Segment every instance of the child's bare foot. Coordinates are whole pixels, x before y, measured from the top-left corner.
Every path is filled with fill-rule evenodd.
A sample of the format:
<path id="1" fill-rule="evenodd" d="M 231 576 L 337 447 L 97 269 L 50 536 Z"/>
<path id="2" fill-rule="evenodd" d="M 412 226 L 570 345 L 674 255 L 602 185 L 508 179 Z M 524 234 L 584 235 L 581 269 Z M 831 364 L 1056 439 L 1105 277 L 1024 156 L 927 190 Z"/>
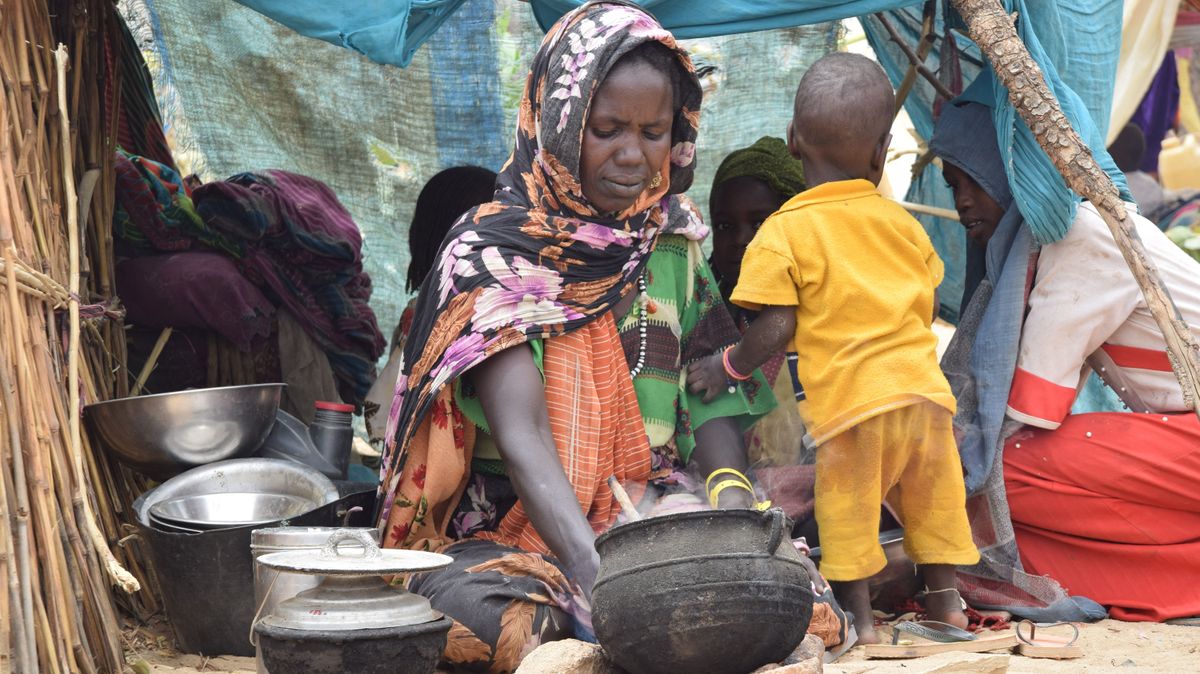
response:
<path id="1" fill-rule="evenodd" d="M 881 640 L 879 633 L 875 628 L 873 614 L 868 610 L 864 618 L 860 618 L 858 613 L 854 613 L 854 626 L 856 631 L 857 639 L 856 644 L 879 644 Z"/>
<path id="2" fill-rule="evenodd" d="M 928 618 L 948 624 L 961 629 L 967 629 L 969 621 L 962 607 L 962 600 L 956 588 L 955 575 L 956 571 L 953 565 L 931 564 L 920 567 L 926 583 L 925 609 Z"/>
<path id="3" fill-rule="evenodd" d="M 843 582 L 831 582 L 835 596 L 843 610 L 851 612 L 854 617 L 853 623 L 857 634 L 857 644 L 875 644 L 880 643 L 880 638 L 874 626 L 874 619 L 870 603 L 869 587 L 867 579 Z"/>
<path id="4" fill-rule="evenodd" d="M 960 596 L 956 590 L 926 593 L 925 608 L 928 619 L 942 622 L 964 630 L 968 627 L 969 620 L 962 608 Z"/>

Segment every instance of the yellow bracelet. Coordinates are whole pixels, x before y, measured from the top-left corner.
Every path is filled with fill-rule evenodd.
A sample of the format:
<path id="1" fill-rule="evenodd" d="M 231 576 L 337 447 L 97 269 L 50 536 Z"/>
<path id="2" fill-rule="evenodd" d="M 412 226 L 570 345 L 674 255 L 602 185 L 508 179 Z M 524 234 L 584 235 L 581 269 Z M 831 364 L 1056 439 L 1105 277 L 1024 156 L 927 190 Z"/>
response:
<path id="1" fill-rule="evenodd" d="M 730 479 L 718 483 L 714 488 L 709 491 L 709 498 L 710 506 L 714 509 L 718 507 L 719 496 L 722 491 L 727 488 L 732 487 L 743 489 L 749 492 L 754 496 L 754 492 L 751 486 L 737 479 Z"/>
<path id="2" fill-rule="evenodd" d="M 741 481 L 748 487 L 752 487 L 752 484 L 748 477 L 736 469 L 730 468 L 720 468 L 713 471 L 706 480 L 705 486 L 706 490 L 712 491 L 709 488 L 714 478 L 715 477 L 722 474 L 728 474 L 737 478 Z"/>

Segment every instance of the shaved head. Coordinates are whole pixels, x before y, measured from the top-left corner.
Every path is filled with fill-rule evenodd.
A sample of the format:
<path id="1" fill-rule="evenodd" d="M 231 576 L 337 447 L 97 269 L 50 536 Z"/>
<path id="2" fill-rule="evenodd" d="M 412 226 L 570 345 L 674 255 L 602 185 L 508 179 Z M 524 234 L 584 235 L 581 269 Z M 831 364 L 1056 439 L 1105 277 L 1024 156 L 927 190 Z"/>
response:
<path id="1" fill-rule="evenodd" d="M 873 143 L 890 129 L 895 108 L 895 95 L 889 80 L 881 67 L 869 58 L 855 54 L 838 52 L 827 55 L 812 65 L 802 78 L 795 97 L 794 118 L 796 124 L 809 143 L 816 145 L 839 144 L 868 136 Z"/>
<path id="2" fill-rule="evenodd" d="M 890 130 L 895 110 L 895 95 L 890 82 L 880 66 L 865 56 L 839 52 L 824 56 L 811 66 L 801 80 L 795 98 L 793 122 L 794 132 L 809 151 L 845 168 L 858 165 L 872 154 Z"/>

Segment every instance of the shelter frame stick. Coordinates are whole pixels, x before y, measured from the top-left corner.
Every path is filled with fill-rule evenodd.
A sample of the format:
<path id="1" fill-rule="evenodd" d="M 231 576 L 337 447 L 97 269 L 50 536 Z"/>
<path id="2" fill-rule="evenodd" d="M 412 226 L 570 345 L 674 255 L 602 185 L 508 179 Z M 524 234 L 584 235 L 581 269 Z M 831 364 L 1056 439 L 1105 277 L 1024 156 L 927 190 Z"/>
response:
<path id="1" fill-rule="evenodd" d="M 927 0 L 922 13 L 922 32 L 917 49 L 917 55 L 920 62 L 924 63 L 936 40 L 934 32 L 936 4 L 935 0 Z M 915 85 L 918 74 L 915 65 L 911 64 L 896 91 L 896 102 L 895 115 L 899 115 L 908 96 Z"/>
<path id="2" fill-rule="evenodd" d="M 1200 348 L 1162 281 L 1154 261 L 1148 254 L 1111 179 L 1098 165 L 1089 149 L 1072 127 L 1047 84 L 1041 69 L 1033 59 L 1017 33 L 1012 19 L 1004 11 L 998 0 L 949 0 L 967 25 L 969 36 L 991 63 L 1000 83 L 1006 87 L 1013 105 L 1072 190 L 1094 204 L 1107 225 L 1146 300 L 1149 309 L 1164 338 L 1170 363 L 1182 389 L 1184 403 L 1200 416 Z"/>
<path id="3" fill-rule="evenodd" d="M 875 13 L 875 18 L 879 20 L 881 24 L 889 34 L 891 41 L 895 42 L 908 59 L 910 63 L 910 70 L 915 69 L 916 73 L 922 76 L 932 86 L 939 96 L 946 100 L 955 98 L 954 93 L 938 80 L 936 75 L 923 64 L 924 58 L 917 53 L 906 43 L 883 13 Z M 898 96 L 897 107 L 903 103 Z"/>

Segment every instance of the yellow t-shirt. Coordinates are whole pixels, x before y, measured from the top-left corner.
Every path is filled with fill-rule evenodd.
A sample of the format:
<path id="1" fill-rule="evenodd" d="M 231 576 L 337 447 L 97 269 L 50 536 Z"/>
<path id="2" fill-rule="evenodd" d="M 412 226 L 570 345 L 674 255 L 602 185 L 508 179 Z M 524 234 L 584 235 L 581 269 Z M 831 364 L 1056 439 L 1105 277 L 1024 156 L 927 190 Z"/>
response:
<path id="1" fill-rule="evenodd" d="M 732 302 L 753 310 L 768 306 L 796 306 L 794 349 L 798 354 L 797 374 L 806 391 L 814 427 L 809 431 L 818 445 L 857 423 L 887 411 L 926 399 L 954 413 L 955 401 L 937 360 L 937 338 L 931 329 L 935 288 L 943 279 L 944 268 L 922 226 L 899 205 L 883 197 L 868 180 L 850 180 L 822 184 L 795 196 L 765 221 L 747 249 Z"/>

